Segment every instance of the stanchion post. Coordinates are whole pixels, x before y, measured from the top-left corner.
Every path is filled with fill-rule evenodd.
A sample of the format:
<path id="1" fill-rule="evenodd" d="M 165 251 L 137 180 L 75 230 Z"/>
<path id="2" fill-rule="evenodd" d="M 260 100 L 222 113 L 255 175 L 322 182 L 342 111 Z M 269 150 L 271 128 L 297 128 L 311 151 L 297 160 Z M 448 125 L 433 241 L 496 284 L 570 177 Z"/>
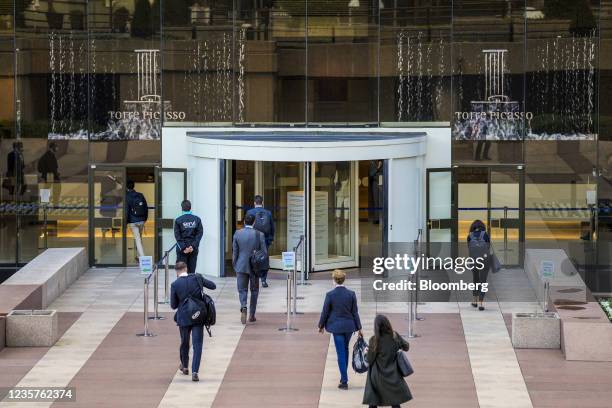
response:
<path id="1" fill-rule="evenodd" d="M 144 279 L 144 314 L 143 312 L 144 318 L 144 331 L 136 336 L 145 337 L 154 337 L 155 335 L 150 332 L 149 328 L 148 319 L 149 321 L 148 314 L 149 314 L 148 309 L 149 300 L 148 289 L 149 282 L 151 275 L 150 275 Z"/>
<path id="2" fill-rule="evenodd" d="M 292 271 L 288 271 L 287 274 L 286 305 L 287 309 L 286 323 L 285 327 L 282 327 L 277 330 L 281 331 L 288 332 L 298 331 L 298 329 L 292 327 L 292 323 L 291 319 L 292 311 L 291 303 L 292 297 L 292 293 L 291 295 L 293 285 L 292 278 Z M 293 273 L 295 273 L 295 265 Z"/>
<path id="3" fill-rule="evenodd" d="M 170 287 L 169 280 L 170 280 L 169 275 L 169 255 L 170 251 L 166 251 L 164 254 L 163 260 L 164 268 L 164 299 L 158 303 L 165 304 L 169 304 L 169 285 Z"/>
<path id="4" fill-rule="evenodd" d="M 159 315 L 159 298 L 158 300 L 159 294 L 158 295 L 159 288 L 158 290 L 159 282 L 159 266 L 156 264 L 154 267 L 153 275 L 154 279 L 154 316 L 149 318 L 152 319 L 159 320 L 163 320 L 166 318 L 164 317 Z"/>
<path id="5" fill-rule="evenodd" d="M 550 287 L 548 279 L 544 284 L 544 295 L 543 308 L 545 313 L 548 313 L 549 311 L 548 303 L 549 295 L 549 289 Z"/>
<path id="6" fill-rule="evenodd" d="M 420 280 L 419 277 L 420 268 L 416 268 L 416 291 L 414 311 L 414 319 L 418 321 L 422 321 L 426 318 L 418 315 L 419 293 Z M 420 255 L 421 249 L 422 229 L 419 229 L 417 239 L 415 242 L 415 251 L 417 259 Z"/>

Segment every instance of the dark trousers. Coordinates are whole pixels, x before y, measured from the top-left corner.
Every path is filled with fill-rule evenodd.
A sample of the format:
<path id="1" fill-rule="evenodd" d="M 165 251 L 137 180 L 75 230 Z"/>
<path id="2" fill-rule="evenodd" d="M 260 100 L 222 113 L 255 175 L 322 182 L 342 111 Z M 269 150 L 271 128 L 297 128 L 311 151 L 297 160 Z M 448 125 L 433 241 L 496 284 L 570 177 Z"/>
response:
<path id="1" fill-rule="evenodd" d="M 186 254 L 177 248 L 177 257 L 176 261 L 178 262 L 181 261 L 186 263 L 188 268 L 188 273 L 195 273 L 197 264 L 198 251 L 196 250 L 190 253 Z"/>
<path id="2" fill-rule="evenodd" d="M 352 333 L 334 333 L 333 336 L 335 346 L 337 355 L 338 365 L 341 377 L 340 382 L 344 384 L 348 383 L 348 373 L 347 375 L 349 356 L 349 344 Z"/>
<path id="3" fill-rule="evenodd" d="M 201 360 L 203 344 L 203 326 L 180 326 L 179 329 L 181 339 L 180 350 L 180 360 L 183 367 L 187 368 L 189 364 L 189 359 L 190 337 L 191 336 L 193 344 L 192 372 L 196 374 L 199 370 Z"/>
<path id="4" fill-rule="evenodd" d="M 486 257 L 484 261 L 484 268 L 473 268 L 472 271 L 473 277 L 473 281 L 475 284 L 480 283 L 486 283 L 487 281 L 488 274 L 490 267 L 490 257 Z M 482 291 L 480 286 L 478 289 L 473 290 L 473 296 L 477 297 L 481 302 L 485 296 L 485 292 Z"/>
<path id="5" fill-rule="evenodd" d="M 249 274 L 243 273 L 237 273 L 237 286 L 241 308 L 242 309 L 247 307 L 248 290 L 250 290 L 251 294 L 250 299 L 249 312 L 249 316 L 255 316 L 256 311 L 259 287 L 259 280 L 257 276 L 253 273 Z"/>

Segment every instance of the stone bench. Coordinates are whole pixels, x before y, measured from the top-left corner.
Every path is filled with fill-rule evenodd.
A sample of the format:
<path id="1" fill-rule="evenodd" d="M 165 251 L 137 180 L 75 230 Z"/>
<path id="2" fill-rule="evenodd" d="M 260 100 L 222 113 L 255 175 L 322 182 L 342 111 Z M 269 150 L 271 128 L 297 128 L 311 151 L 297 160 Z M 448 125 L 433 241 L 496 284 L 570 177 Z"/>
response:
<path id="1" fill-rule="evenodd" d="M 14 291 L 22 293 L 22 299 L 12 299 L 16 303 L 7 311 L 0 309 L 0 313 L 7 313 L 15 309 L 45 309 L 88 269 L 88 260 L 85 248 L 55 248 L 46 250 L 35 258 L 0 285 L 0 292 Z M 0 305 L 3 309 L 11 305 Z M 27 304 L 21 304 L 24 300 Z"/>
<path id="2" fill-rule="evenodd" d="M 0 351 L 5 347 L 6 343 L 5 337 L 6 329 L 6 320 L 5 316 L 1 315 L 0 316 Z"/>
<path id="3" fill-rule="evenodd" d="M 560 320 L 557 313 L 514 313 L 512 319 L 512 343 L 515 348 L 540 349 L 560 349 Z"/>

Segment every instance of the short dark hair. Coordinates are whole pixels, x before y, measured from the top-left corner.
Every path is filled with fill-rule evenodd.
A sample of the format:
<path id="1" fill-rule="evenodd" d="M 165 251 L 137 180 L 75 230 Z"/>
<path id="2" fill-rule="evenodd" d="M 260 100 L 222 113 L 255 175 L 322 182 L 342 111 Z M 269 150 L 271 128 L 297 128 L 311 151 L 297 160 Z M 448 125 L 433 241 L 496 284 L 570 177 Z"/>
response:
<path id="1" fill-rule="evenodd" d="M 252 214 L 247 214 L 244 219 L 245 224 L 250 226 L 254 224 L 255 220 L 255 216 Z"/>
<path id="2" fill-rule="evenodd" d="M 127 180 L 126 187 L 127 185 L 127 189 L 132 190 L 134 189 L 135 185 L 134 181 L 132 180 Z"/>
<path id="3" fill-rule="evenodd" d="M 183 200 L 181 203 L 181 207 L 182 211 L 190 211 L 191 209 L 191 202 L 188 200 Z"/>
<path id="4" fill-rule="evenodd" d="M 187 269 L 188 268 L 186 263 L 181 261 L 177 261 L 175 265 L 175 270 L 178 271 L 183 271 Z"/>
<path id="5" fill-rule="evenodd" d="M 263 197 L 261 195 L 257 195 L 254 197 L 254 201 L 256 205 L 262 205 L 263 203 Z"/>

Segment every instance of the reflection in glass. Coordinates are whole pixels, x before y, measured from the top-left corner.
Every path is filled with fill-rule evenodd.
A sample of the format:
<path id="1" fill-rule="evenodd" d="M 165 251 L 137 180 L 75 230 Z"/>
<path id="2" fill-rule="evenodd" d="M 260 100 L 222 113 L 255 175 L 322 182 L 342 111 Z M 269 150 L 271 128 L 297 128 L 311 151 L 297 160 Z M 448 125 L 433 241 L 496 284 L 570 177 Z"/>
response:
<path id="1" fill-rule="evenodd" d="M 123 261 L 124 206 L 124 198 L 123 187 L 124 183 L 122 170 L 93 170 L 93 217 L 94 263 L 101 265 L 122 265 Z"/>

